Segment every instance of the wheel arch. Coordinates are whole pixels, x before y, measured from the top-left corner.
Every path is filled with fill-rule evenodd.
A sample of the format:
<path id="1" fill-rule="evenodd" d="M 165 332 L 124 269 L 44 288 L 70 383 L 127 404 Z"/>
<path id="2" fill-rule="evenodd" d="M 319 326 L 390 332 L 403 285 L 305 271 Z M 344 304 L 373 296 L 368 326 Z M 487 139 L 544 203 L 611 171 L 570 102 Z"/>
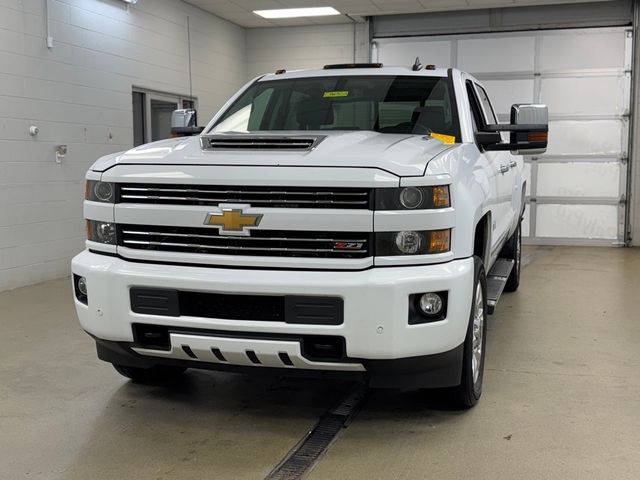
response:
<path id="1" fill-rule="evenodd" d="M 489 259 L 490 253 L 491 221 L 491 212 L 489 211 L 479 219 L 475 226 L 474 234 L 473 253 L 474 256 L 478 256 L 486 266 Z"/>

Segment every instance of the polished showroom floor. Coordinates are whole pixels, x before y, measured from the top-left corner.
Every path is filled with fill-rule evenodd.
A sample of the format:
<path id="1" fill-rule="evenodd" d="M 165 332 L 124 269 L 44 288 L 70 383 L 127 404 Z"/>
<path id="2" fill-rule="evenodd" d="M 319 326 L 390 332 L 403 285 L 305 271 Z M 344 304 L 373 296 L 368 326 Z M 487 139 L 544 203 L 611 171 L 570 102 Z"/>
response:
<path id="1" fill-rule="evenodd" d="M 464 412 L 449 410 L 438 398 L 426 393 L 371 391 L 361 410 L 308 476 L 312 479 L 619 479 L 638 479 L 640 470 L 640 249 L 527 247 L 521 289 L 515 294 L 505 294 L 490 321 L 484 396 L 476 408 Z M 337 382 L 248 377 L 242 375 L 190 371 L 181 382 L 166 387 L 133 385 L 95 357 L 92 340 L 82 332 L 75 318 L 68 278 L 0 294 L 0 479 L 18 479 L 257 479 L 264 478 L 330 407 L 339 403 L 351 386 Z"/>

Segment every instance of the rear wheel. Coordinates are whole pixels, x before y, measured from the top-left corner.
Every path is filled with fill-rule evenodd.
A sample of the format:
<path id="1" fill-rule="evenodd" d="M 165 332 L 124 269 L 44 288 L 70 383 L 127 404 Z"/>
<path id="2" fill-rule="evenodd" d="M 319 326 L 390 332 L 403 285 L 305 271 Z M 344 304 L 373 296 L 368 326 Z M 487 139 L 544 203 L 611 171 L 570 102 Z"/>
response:
<path id="1" fill-rule="evenodd" d="M 476 404 L 482 393 L 483 377 L 485 357 L 487 314 L 486 293 L 486 278 L 483 263 L 478 257 L 474 257 L 475 266 L 474 285 L 469 324 L 464 344 L 461 384 L 451 389 L 454 404 L 461 408 L 470 408 Z"/>
<path id="2" fill-rule="evenodd" d="M 174 380 L 181 376 L 187 368 L 166 366 L 156 366 L 149 368 L 139 368 L 113 364 L 113 366 L 117 372 L 137 383 L 156 383 L 169 382 Z"/>
<path id="3" fill-rule="evenodd" d="M 501 256 L 503 258 L 514 260 L 514 265 L 505 285 L 504 291 L 509 292 L 513 292 L 517 290 L 520 282 L 521 262 L 521 224 L 519 223 L 515 231 L 503 248 Z"/>

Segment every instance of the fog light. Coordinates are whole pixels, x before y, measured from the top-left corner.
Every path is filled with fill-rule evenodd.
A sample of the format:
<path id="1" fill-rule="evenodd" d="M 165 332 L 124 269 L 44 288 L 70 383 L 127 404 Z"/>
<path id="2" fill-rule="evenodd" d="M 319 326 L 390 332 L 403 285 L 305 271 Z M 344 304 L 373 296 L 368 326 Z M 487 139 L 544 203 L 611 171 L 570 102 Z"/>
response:
<path id="1" fill-rule="evenodd" d="M 77 281 L 77 288 L 79 293 L 84 296 L 87 296 L 87 291 L 86 278 L 84 277 L 79 277 Z"/>
<path id="2" fill-rule="evenodd" d="M 412 231 L 404 231 L 396 233 L 395 242 L 397 248 L 402 254 L 411 255 L 415 254 L 419 252 L 422 244 L 421 236 L 418 232 Z"/>
<path id="3" fill-rule="evenodd" d="M 440 314 L 443 308 L 443 301 L 440 295 L 436 293 L 424 293 L 419 299 L 419 307 L 423 314 L 427 316 L 436 316 Z"/>
<path id="4" fill-rule="evenodd" d="M 75 274 L 73 274 L 73 278 L 74 290 L 75 296 L 78 301 L 86 305 L 88 304 L 87 285 L 86 278 Z"/>

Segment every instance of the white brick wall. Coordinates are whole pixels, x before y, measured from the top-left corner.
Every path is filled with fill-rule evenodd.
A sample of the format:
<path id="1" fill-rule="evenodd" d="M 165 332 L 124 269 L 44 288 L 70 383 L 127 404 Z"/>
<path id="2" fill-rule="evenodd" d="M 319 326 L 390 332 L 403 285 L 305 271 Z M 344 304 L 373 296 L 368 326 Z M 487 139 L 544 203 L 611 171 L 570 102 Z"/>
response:
<path id="1" fill-rule="evenodd" d="M 316 68 L 325 63 L 353 62 L 354 26 L 350 24 L 246 30 L 178 0 L 145 0 L 128 9 L 121 0 L 49 0 L 50 25 L 55 47 L 50 51 L 45 44 L 44 0 L 0 0 L 0 291 L 68 275 L 70 258 L 85 247 L 82 205 L 85 171 L 94 160 L 105 154 L 130 148 L 132 144 L 131 86 L 181 94 L 188 94 L 187 14 L 191 23 L 194 95 L 198 97 L 200 119 L 203 124 L 248 78 L 280 68 Z M 356 61 L 368 61 L 366 26 L 359 23 L 356 27 Z M 68 144 L 69 153 L 61 165 L 54 163 L 54 146 L 58 144 Z M 37 125 L 41 131 L 35 139 L 28 135 L 29 125 Z"/>
<path id="2" fill-rule="evenodd" d="M 289 70 L 308 68 L 321 68 L 324 64 L 337 63 L 350 63 L 354 61 L 354 24 L 349 24 L 269 28 L 247 29 L 247 65 L 249 76 L 253 77 L 264 73 L 268 73 L 283 68 Z M 365 24 L 360 23 L 356 25 L 356 62 L 368 62 L 368 33 Z"/>
<path id="3" fill-rule="evenodd" d="M 191 20 L 194 95 L 198 97 L 201 120 L 206 120 L 246 79 L 245 30 L 177 0 L 142 1 L 128 10 L 120 0 L 49 0 L 54 49 L 48 50 L 45 44 L 44 0 L 0 0 L 0 291 L 68 274 L 70 257 L 84 248 L 84 230 L 82 216 L 83 177 L 88 166 L 101 155 L 129 148 L 132 143 L 131 89 L 135 86 L 181 94 L 188 94 L 187 14 Z M 67 144 L 70 151 L 61 165 L 54 163 L 55 144 Z M 38 125 L 41 133 L 34 139 L 27 134 L 30 125 Z"/>

